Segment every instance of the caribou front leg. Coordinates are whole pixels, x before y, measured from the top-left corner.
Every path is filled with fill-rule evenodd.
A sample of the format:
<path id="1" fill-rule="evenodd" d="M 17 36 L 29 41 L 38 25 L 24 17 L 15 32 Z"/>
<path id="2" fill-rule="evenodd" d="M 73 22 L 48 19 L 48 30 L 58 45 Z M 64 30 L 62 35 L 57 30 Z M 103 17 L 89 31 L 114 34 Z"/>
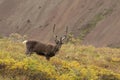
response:
<path id="1" fill-rule="evenodd" d="M 49 55 L 48 57 L 47 55 L 46 58 L 49 62 L 50 58 Z"/>
<path id="2" fill-rule="evenodd" d="M 46 60 L 50 61 L 48 60 L 50 60 L 50 55 L 49 57 L 48 53 L 45 53 Z"/>
<path id="3" fill-rule="evenodd" d="M 28 57 L 31 56 L 32 52 L 28 50 L 26 50 L 26 54 Z"/>

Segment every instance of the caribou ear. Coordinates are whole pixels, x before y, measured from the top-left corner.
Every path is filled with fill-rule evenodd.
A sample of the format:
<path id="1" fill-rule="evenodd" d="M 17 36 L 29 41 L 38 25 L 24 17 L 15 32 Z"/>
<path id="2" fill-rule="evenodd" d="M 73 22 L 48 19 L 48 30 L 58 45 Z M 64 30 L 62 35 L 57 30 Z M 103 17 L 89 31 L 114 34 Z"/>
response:
<path id="1" fill-rule="evenodd" d="M 66 39 L 68 37 L 65 35 L 62 37 L 61 38 L 62 41 Z"/>
<path id="2" fill-rule="evenodd" d="M 60 42 L 63 43 L 65 42 L 66 36 L 65 34 L 64 36 L 60 38 Z"/>

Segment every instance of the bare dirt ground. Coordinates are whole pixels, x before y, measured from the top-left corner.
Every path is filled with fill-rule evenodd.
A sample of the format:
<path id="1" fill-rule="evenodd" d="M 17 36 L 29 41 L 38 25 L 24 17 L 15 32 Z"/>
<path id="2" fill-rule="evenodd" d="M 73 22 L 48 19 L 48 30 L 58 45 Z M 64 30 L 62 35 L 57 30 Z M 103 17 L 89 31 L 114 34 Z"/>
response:
<path id="1" fill-rule="evenodd" d="M 59 34 L 57 35 L 62 36 L 64 33 L 65 27 L 68 26 L 69 26 L 69 32 L 74 34 L 75 38 L 77 35 L 79 38 L 81 28 L 86 26 L 87 24 L 87 27 L 94 27 L 85 37 L 83 43 L 83 44 L 87 45 L 102 46 L 115 45 L 113 44 L 118 45 L 120 42 L 120 36 L 119 38 L 120 32 L 120 1 L 118 0 L 0 0 L 0 35 L 7 36 L 12 33 L 18 33 L 24 35 L 24 34 L 29 36 L 27 37 L 30 39 L 40 40 L 44 42 L 48 42 L 52 40 L 53 36 L 52 35 L 52 29 L 54 24 L 56 24 L 56 34 Z"/>

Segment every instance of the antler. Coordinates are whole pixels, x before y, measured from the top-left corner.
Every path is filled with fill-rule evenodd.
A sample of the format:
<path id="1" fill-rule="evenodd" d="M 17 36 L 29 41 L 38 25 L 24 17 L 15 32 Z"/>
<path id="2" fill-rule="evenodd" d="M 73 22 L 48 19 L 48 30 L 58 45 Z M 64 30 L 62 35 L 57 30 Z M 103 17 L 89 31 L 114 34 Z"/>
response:
<path id="1" fill-rule="evenodd" d="M 66 28 L 66 36 L 65 34 L 66 38 L 68 34 L 68 25 Z"/>
<path id="2" fill-rule="evenodd" d="M 57 35 L 55 35 L 55 29 L 56 25 L 54 23 L 53 30 L 53 35 L 55 39 Z"/>
<path id="3" fill-rule="evenodd" d="M 59 41 L 57 38 L 57 35 L 55 35 L 55 31 L 56 25 L 54 23 L 53 30 L 53 36 L 55 40 L 56 44 L 57 43 L 60 41 L 61 42 L 67 38 L 68 32 L 68 25 L 66 28 L 64 36 L 60 37 Z"/>
<path id="4" fill-rule="evenodd" d="M 56 26 L 54 23 L 53 30 L 53 34 L 55 30 L 55 26 Z"/>
<path id="5" fill-rule="evenodd" d="M 65 33 L 66 32 L 64 36 L 62 37 L 61 38 L 62 41 L 67 38 L 68 32 L 68 27 L 67 25 L 66 29 Z"/>
<path id="6" fill-rule="evenodd" d="M 54 23 L 53 30 L 53 36 L 55 40 L 56 43 L 58 41 L 57 36 L 56 34 L 55 36 L 55 31 L 56 25 Z"/>

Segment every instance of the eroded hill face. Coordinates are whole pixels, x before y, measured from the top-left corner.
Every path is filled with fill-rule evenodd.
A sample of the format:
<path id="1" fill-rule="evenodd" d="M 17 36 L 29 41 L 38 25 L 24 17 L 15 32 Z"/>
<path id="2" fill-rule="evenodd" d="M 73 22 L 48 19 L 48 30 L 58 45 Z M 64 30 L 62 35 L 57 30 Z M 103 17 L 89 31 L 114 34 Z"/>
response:
<path id="1" fill-rule="evenodd" d="M 33 39 L 40 40 L 44 42 L 52 41 L 53 39 L 52 29 L 54 24 L 56 24 L 56 33 L 59 37 L 60 36 L 64 35 L 66 26 L 69 26 L 69 32 L 72 33 L 76 36 L 81 38 L 84 39 L 83 43 L 89 45 L 91 44 L 97 46 L 107 46 L 112 44 L 113 45 L 118 45 L 120 41 L 120 36 L 119 38 L 120 32 L 120 1 L 118 0 L 70 0 L 0 0 L 0 34 L 3 35 L 7 36 L 8 35 L 11 33 L 19 33 L 23 35 L 28 35 L 29 39 Z"/>

